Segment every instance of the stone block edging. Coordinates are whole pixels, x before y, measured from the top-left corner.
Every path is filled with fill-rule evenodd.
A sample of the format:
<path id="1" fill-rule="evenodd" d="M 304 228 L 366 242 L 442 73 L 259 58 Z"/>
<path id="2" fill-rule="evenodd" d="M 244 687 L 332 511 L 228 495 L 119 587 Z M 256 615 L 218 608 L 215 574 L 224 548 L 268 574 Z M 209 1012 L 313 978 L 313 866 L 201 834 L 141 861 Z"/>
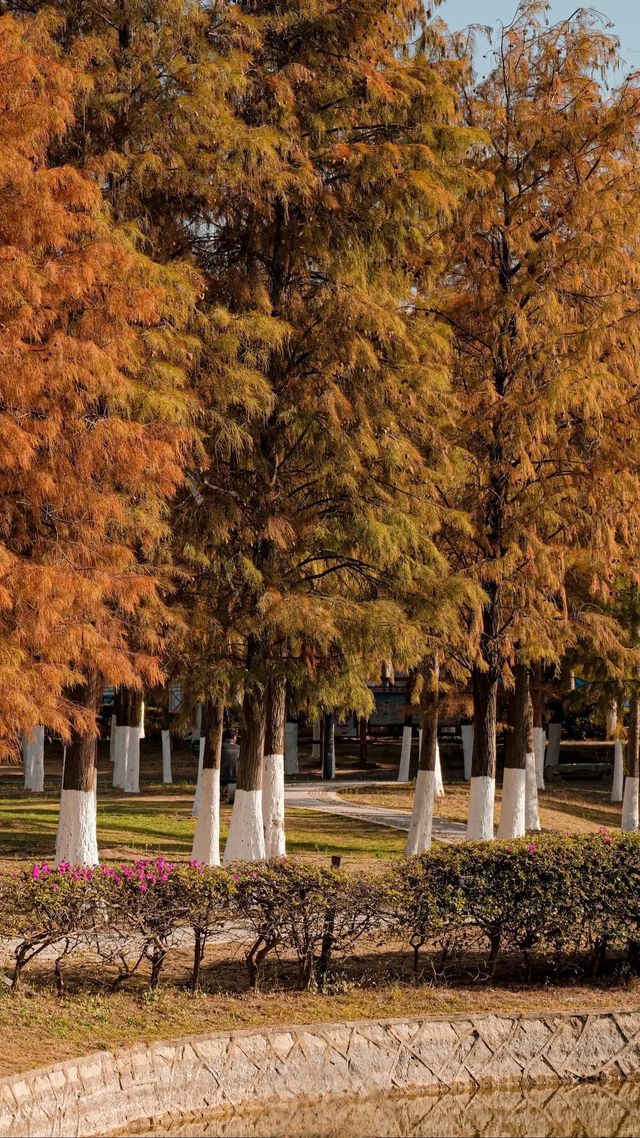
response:
<path id="1" fill-rule="evenodd" d="M 393 1091 L 433 1092 L 568 1082 L 587 1079 L 611 1080 L 640 1077 L 640 1011 L 608 1011 L 541 1014 L 490 1014 L 384 1020 L 251 1029 L 187 1037 L 110 1052 L 106 1051 L 0 1079 L 0 1136 L 89 1136 L 122 1130 L 153 1118 L 193 1114 L 211 1109 L 333 1095 L 368 1095 Z"/>

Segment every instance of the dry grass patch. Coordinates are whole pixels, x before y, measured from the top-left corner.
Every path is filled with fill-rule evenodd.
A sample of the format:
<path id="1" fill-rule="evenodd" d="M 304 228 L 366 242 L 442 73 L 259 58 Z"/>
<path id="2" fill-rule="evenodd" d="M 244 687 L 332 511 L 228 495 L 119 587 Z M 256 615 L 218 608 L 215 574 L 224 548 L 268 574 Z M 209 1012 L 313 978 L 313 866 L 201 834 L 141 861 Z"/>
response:
<path id="1" fill-rule="evenodd" d="M 570 835 L 596 831 L 603 826 L 614 829 L 620 826 L 621 805 L 611 803 L 609 783 L 576 780 L 550 784 L 539 795 L 541 823 L 543 831 Z M 342 792 L 348 801 L 395 810 L 412 810 L 414 783 L 378 787 L 371 785 L 357 791 L 346 790 Z M 445 797 L 436 801 L 435 816 L 448 821 L 466 822 L 468 806 L 468 784 L 447 784 Z M 499 820 L 502 794 L 501 788 L 496 786 L 496 824 Z"/>

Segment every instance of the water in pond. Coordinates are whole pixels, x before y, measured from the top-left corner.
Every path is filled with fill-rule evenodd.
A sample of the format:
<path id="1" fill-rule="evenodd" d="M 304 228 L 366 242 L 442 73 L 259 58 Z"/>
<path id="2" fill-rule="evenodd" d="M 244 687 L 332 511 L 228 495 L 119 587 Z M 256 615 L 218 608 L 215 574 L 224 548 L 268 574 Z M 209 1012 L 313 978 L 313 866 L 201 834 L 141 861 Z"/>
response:
<path id="1" fill-rule="evenodd" d="M 590 1083 L 562 1087 L 420 1096 L 387 1095 L 356 1099 L 330 1099 L 314 1104 L 285 1104 L 259 1109 L 210 1114 L 144 1132 L 148 1136 L 171 1136 L 175 1138 L 431 1138 L 479 1136 L 514 1138 L 608 1138 L 640 1135 L 640 1081 L 605 1085 Z"/>

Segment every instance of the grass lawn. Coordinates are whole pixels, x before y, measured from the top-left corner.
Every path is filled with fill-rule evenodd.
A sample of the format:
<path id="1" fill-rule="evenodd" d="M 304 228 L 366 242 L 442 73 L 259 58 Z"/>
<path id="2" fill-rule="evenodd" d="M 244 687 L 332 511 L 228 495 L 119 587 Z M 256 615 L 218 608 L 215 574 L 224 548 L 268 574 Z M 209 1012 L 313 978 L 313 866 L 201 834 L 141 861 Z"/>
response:
<path id="1" fill-rule="evenodd" d="M 574 780 L 547 784 L 547 789 L 539 792 L 540 816 L 543 831 L 567 834 L 587 833 L 603 826 L 613 829 L 620 827 L 621 805 L 610 802 L 610 787 L 608 783 Z M 396 787 L 369 785 L 361 791 L 342 791 L 346 800 L 374 806 L 411 810 L 413 800 L 414 784 L 400 784 Z M 466 823 L 468 806 L 468 784 L 454 783 L 445 786 L 445 797 L 436 801 L 435 814 L 439 818 Z M 502 793 L 499 783 L 496 787 L 496 825 L 499 820 Z"/>
<path id="2" fill-rule="evenodd" d="M 101 856 L 105 860 L 161 855 L 179 859 L 188 859 L 191 852 L 195 823 L 192 817 L 193 787 L 176 785 L 172 787 L 146 786 L 140 795 L 132 796 L 113 791 L 101 791 L 98 800 L 98 837 Z M 292 809 L 287 812 L 287 848 L 290 855 L 325 858 L 332 854 L 342 854 L 346 866 L 402 854 L 405 839 L 399 831 L 343 817 L 301 809 Z M 0 795 L 0 863 L 43 860 L 52 856 L 54 850 L 58 811 L 58 798 L 51 793 L 35 797 L 11 787 Z M 222 807 L 222 837 L 224 842 L 229 822 L 230 807 Z"/>

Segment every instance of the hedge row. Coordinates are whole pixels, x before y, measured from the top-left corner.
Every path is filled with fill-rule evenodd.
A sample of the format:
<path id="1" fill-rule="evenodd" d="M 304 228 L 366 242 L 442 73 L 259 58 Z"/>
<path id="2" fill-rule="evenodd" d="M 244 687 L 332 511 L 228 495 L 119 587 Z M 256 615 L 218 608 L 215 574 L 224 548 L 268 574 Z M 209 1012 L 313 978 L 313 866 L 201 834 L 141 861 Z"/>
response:
<path id="1" fill-rule="evenodd" d="M 440 846 L 424 856 L 396 861 L 385 874 L 365 876 L 288 860 L 259 865 L 240 865 L 228 870 L 156 860 L 90 870 L 63 865 L 56 869 L 44 864 L 0 877 L 0 909 L 5 937 L 15 938 L 14 987 L 28 961 L 55 945 L 54 968 L 59 990 L 63 988 L 62 961 L 72 952 L 85 948 L 115 968 L 114 986 L 133 976 L 145 962 L 150 967 L 150 986 L 156 987 L 168 953 L 177 946 L 193 945 L 192 988 L 197 988 L 204 951 L 211 936 L 231 925 L 251 944 L 245 956 L 252 985 L 258 985 L 263 962 L 270 956 L 291 955 L 297 960 L 300 987 L 324 981 L 336 955 L 352 954 L 362 939 L 374 937 L 380 946 L 400 943 L 413 951 L 415 969 L 419 970 L 423 949 L 438 953 L 442 961 L 460 965 L 470 952 L 482 952 L 490 975 L 501 956 L 516 953 L 529 969 L 534 953 L 561 964 L 571 957 L 594 976 L 607 951 L 625 952 L 636 965 L 640 938 L 640 839 L 634 835 L 611 836 L 604 829 L 596 836 Z"/>

